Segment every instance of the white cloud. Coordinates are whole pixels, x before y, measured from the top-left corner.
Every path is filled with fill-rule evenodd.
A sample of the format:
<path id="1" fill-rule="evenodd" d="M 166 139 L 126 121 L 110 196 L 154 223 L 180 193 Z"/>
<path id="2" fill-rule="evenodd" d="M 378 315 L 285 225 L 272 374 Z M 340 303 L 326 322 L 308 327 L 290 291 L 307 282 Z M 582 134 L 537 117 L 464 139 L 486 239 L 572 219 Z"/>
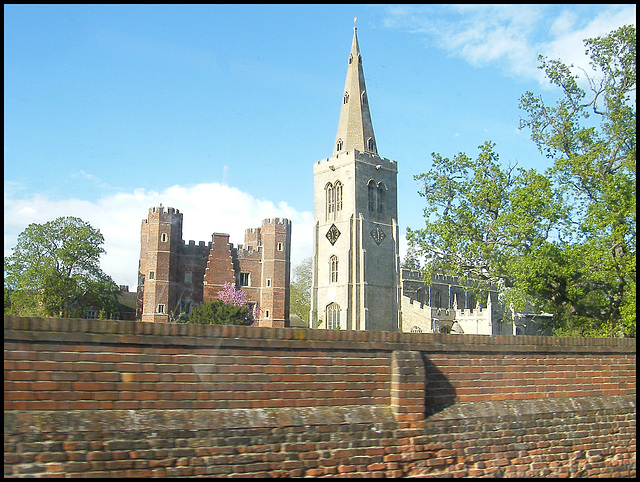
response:
<path id="1" fill-rule="evenodd" d="M 549 83 L 538 68 L 537 56 L 541 54 L 552 59 L 562 59 L 565 63 L 588 67 L 583 40 L 605 35 L 625 24 L 636 24 L 636 5 L 591 6 L 568 5 L 564 7 L 556 7 L 552 5 L 502 5 L 403 6 L 387 8 L 386 27 L 403 29 L 424 36 L 431 48 L 431 42 L 451 55 L 459 57 L 476 67 L 497 66 L 506 74 L 525 79 L 536 80 L 545 88 Z"/>
<path id="2" fill-rule="evenodd" d="M 227 232 L 233 245 L 243 244 L 245 229 L 261 226 L 263 218 L 286 218 L 292 221 L 292 248 L 291 261 L 294 266 L 312 254 L 312 237 L 313 213 L 305 211 L 300 212 L 285 203 L 258 199 L 236 188 L 216 183 L 204 183 L 191 186 L 172 186 L 161 192 L 137 189 L 132 192 L 123 192 L 91 202 L 74 199 L 56 201 L 39 194 L 27 199 L 14 199 L 5 192 L 4 217 L 4 255 L 8 256 L 16 243 L 18 235 L 31 223 L 43 223 L 61 216 L 77 216 L 101 231 L 105 239 L 104 247 L 107 252 L 101 259 L 101 268 L 119 284 L 129 285 L 130 290 L 135 290 L 140 246 L 140 229 L 142 220 L 147 217 L 149 208 L 160 205 L 177 208 L 183 215 L 183 240 L 189 240 L 209 242 L 213 232 Z"/>
<path id="3" fill-rule="evenodd" d="M 590 20 L 580 19 L 574 12 L 566 11 L 556 18 L 550 29 L 553 39 L 545 44 L 543 55 L 553 59 L 560 59 L 568 65 L 573 64 L 589 71 L 589 65 L 585 52 L 584 39 L 603 36 L 624 25 L 636 24 L 636 5 L 623 5 L 621 6 L 612 6 Z"/>

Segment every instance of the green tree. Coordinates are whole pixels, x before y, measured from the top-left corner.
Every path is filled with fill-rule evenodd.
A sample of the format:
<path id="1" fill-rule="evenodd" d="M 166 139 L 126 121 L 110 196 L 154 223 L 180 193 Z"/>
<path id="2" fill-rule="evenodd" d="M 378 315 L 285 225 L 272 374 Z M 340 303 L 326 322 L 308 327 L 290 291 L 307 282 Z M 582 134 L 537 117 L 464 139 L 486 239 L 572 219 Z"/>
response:
<path id="1" fill-rule="evenodd" d="M 250 325 L 254 322 L 248 305 L 235 305 L 218 299 L 216 300 L 202 303 L 193 309 L 191 318 L 180 322 L 188 323 L 214 325 Z"/>
<path id="2" fill-rule="evenodd" d="M 5 313 L 26 316 L 45 316 L 82 317 L 88 308 L 101 312 L 114 311 L 119 290 L 113 280 L 100 269 L 98 257 L 106 251 L 101 247 L 105 240 L 99 231 L 77 217 L 61 217 L 43 224 L 30 224 L 18 237 L 17 244 L 10 256 L 4 258 L 5 274 L 4 278 L 5 300 Z"/>
<path id="3" fill-rule="evenodd" d="M 309 323 L 310 314 L 311 298 L 312 270 L 312 257 L 307 257 L 301 263 L 294 268 L 292 279 L 290 285 L 290 313 L 298 316 L 307 323 Z"/>
<path id="4" fill-rule="evenodd" d="M 552 84 L 561 89 L 562 97 L 554 106 L 547 105 L 541 97 L 528 92 L 522 96 L 521 107 L 528 115 L 521 122 L 521 126 L 531 130 L 532 138 L 541 151 L 555 161 L 549 173 L 566 202 L 567 219 L 559 231 L 565 261 L 574 269 L 568 281 L 567 313 L 563 320 L 567 329 L 593 334 L 635 336 L 636 246 L 636 118 L 635 101 L 636 79 L 636 28 L 630 25 L 620 28 L 603 37 L 585 40 L 585 44 L 591 67 L 597 72 L 598 78 L 584 74 L 588 85 L 586 92 L 579 86 L 578 78 L 563 62 L 541 58 L 541 65 Z"/>
<path id="5" fill-rule="evenodd" d="M 635 27 L 624 27 L 604 37 L 584 41 L 593 66 L 602 76 L 598 81 L 587 76 L 590 94 L 581 89 L 571 69 L 560 61 L 541 60 L 541 65 L 550 81 L 561 90 L 560 100 L 553 106 L 547 106 L 541 97 L 528 92 L 522 96 L 520 107 L 529 115 L 521 123 L 521 128 L 530 128 L 533 140 L 542 152 L 554 160 L 553 166 L 543 174 L 513 166 L 502 166 L 491 142 L 483 144 L 476 160 L 461 153 L 450 159 L 434 154 L 431 172 L 414 176 L 422 185 L 421 195 L 426 198 L 425 227 L 419 230 L 408 229 L 408 243 L 431 261 L 426 272 L 443 271 L 459 276 L 470 287 L 473 281 L 480 290 L 491 284 L 499 285 L 503 301 L 517 310 L 527 304 L 554 314 L 555 333 L 561 335 L 614 336 L 635 336 L 635 99 L 629 98 L 635 90 Z"/>

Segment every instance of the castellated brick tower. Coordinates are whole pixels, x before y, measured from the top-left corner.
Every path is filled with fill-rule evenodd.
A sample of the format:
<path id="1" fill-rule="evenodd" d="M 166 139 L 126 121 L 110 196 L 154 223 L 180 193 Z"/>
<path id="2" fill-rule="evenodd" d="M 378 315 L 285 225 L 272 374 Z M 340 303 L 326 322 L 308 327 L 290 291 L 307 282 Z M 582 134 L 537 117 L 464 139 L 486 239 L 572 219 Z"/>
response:
<path id="1" fill-rule="evenodd" d="M 257 307 L 258 326 L 284 327 L 289 325 L 289 299 L 291 232 L 291 222 L 286 219 L 263 220 L 262 227 L 245 230 L 245 244 L 235 247 L 229 241 L 229 234 L 214 233 L 209 243 L 189 241 L 187 245 L 182 238 L 182 216 L 177 209 L 160 207 L 149 208 L 149 217 L 142 221 L 138 295 L 138 316 L 142 321 L 159 322 L 169 321 L 169 315 L 190 314 L 193 307 L 204 301 L 216 300 L 227 282 L 242 290 L 253 307 Z"/>
<path id="2" fill-rule="evenodd" d="M 141 321 L 168 321 L 168 314 L 175 304 L 175 290 L 171 285 L 175 283 L 179 252 L 179 247 L 182 243 L 182 226 L 183 216 L 177 209 L 171 208 L 166 209 L 162 205 L 149 209 L 148 218 L 142 221 L 141 234 L 141 248 L 139 264 L 138 301 L 138 309 L 141 313 Z"/>
<path id="3" fill-rule="evenodd" d="M 290 253 L 291 249 L 291 222 L 285 219 L 281 220 L 277 218 L 273 220 L 264 220 L 259 235 L 262 243 L 260 296 L 259 306 L 260 310 L 259 319 L 260 326 L 266 326 L 281 327 L 288 326 L 289 314 Z M 249 239 L 248 233 L 245 236 L 246 243 Z"/>

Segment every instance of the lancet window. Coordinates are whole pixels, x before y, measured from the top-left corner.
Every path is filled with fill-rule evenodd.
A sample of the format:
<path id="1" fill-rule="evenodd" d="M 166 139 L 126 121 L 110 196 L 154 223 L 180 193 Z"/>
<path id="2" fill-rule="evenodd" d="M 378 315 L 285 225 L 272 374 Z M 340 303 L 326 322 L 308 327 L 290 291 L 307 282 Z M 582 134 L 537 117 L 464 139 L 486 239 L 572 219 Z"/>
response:
<path id="1" fill-rule="evenodd" d="M 343 186 L 340 181 L 337 181 L 333 184 L 328 182 L 325 187 L 326 207 L 326 219 L 334 219 L 336 214 L 342 211 L 343 202 L 342 201 Z"/>
<path id="2" fill-rule="evenodd" d="M 374 213 L 381 215 L 384 210 L 384 202 L 386 187 L 383 182 L 376 182 L 373 180 L 368 181 L 368 208 L 369 212 Z"/>
<path id="3" fill-rule="evenodd" d="M 330 257 L 330 282 L 333 283 L 337 283 L 338 281 L 338 260 L 337 256 L 334 255 Z"/>

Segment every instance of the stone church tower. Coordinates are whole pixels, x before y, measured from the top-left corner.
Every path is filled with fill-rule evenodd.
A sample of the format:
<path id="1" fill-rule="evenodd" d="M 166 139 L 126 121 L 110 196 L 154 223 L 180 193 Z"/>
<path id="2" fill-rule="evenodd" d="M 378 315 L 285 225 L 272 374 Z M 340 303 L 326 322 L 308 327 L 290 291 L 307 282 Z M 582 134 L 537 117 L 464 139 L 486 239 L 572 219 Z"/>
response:
<path id="1" fill-rule="evenodd" d="M 399 331 L 400 327 L 399 231 L 397 221 L 397 162 L 379 156 L 373 129 L 355 25 L 348 62 L 347 73 L 337 133 L 332 156 L 314 164 L 314 237 L 313 274 L 311 302 L 311 324 L 312 328 L 385 331 Z"/>

